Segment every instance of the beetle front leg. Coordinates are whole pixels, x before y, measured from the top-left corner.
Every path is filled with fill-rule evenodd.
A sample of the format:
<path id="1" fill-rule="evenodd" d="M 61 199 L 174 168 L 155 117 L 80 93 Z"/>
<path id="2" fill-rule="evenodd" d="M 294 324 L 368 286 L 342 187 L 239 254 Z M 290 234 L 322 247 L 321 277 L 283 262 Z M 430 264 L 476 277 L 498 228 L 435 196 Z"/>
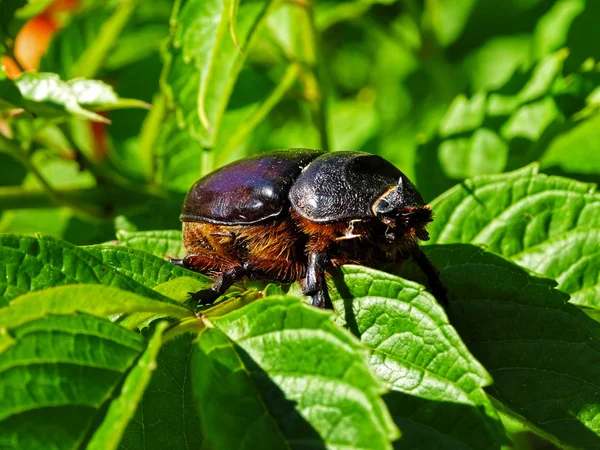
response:
<path id="1" fill-rule="evenodd" d="M 191 299 L 198 302 L 198 306 L 209 305 L 215 302 L 217 298 L 224 294 L 231 285 L 247 274 L 246 268 L 242 266 L 235 266 L 220 273 L 214 283 L 210 288 L 198 291 L 194 293 L 190 292 Z"/>
<path id="2" fill-rule="evenodd" d="M 329 260 L 323 253 L 311 252 L 309 255 L 309 259 L 306 276 L 304 290 L 304 294 L 312 297 L 312 305 L 319 308 L 332 309 L 332 304 L 328 294 L 325 278 L 325 273 L 324 269 L 329 265 Z"/>
<path id="3" fill-rule="evenodd" d="M 170 260 L 175 264 L 197 272 L 204 273 L 220 270 L 216 280 L 210 288 L 201 290 L 196 292 L 190 292 L 191 299 L 198 302 L 198 306 L 205 305 L 209 305 L 215 302 L 217 298 L 224 294 L 225 292 L 232 284 L 248 274 L 248 267 L 224 258 L 217 254 L 208 252 L 204 254 L 192 254 L 187 256 L 181 260 Z"/>

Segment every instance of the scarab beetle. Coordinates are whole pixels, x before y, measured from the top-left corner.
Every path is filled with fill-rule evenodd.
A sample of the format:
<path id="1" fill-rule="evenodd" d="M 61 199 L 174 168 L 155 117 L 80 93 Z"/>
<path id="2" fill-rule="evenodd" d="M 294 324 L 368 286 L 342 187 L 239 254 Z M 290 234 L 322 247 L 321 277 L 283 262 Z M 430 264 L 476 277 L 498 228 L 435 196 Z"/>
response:
<path id="1" fill-rule="evenodd" d="M 183 204 L 182 213 L 184 247 L 188 255 L 184 258 L 173 262 L 189 269 L 217 277 L 214 285 L 191 295 L 200 304 L 211 304 L 237 280 L 244 277 L 285 282 L 300 281 L 305 294 L 312 297 L 312 305 L 320 307 L 331 307 L 325 280 L 325 270 L 330 267 L 353 263 L 369 266 L 412 259 L 418 264 L 427 277 L 433 293 L 441 303 L 446 303 L 444 289 L 433 266 L 418 246 L 418 240 L 428 240 L 428 234 L 425 227 L 432 219 L 432 213 L 416 188 L 404 174 L 384 158 L 369 153 L 345 151 L 328 153 L 305 149 L 291 149 L 262 154 L 237 161 L 203 177 L 193 185 Z"/>

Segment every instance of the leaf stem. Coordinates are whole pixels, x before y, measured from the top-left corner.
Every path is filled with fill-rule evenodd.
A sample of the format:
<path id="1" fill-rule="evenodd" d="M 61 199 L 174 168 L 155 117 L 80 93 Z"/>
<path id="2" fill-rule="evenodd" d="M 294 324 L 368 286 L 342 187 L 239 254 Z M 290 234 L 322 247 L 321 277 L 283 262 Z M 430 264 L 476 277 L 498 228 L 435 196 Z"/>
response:
<path id="1" fill-rule="evenodd" d="M 122 0 L 112 15 L 102 26 L 100 32 L 97 38 L 87 49 L 81 56 L 75 64 L 71 71 L 71 78 L 83 77 L 84 78 L 92 78 L 96 75 L 107 56 L 141 0 Z"/>
<path id="2" fill-rule="evenodd" d="M 155 151 L 157 138 L 161 130 L 161 126 L 166 112 L 166 100 L 165 95 L 160 92 L 154 96 L 151 109 L 147 114 L 142 125 L 139 140 L 139 152 L 142 158 L 143 168 L 148 180 L 151 184 L 155 184 L 156 178 Z"/>

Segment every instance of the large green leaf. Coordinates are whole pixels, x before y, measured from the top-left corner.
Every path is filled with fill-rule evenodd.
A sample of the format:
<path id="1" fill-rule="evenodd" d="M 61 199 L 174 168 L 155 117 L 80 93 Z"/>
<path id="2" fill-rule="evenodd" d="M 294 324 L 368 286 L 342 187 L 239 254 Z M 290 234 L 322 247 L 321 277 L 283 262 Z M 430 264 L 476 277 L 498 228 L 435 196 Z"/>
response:
<path id="1" fill-rule="evenodd" d="M 192 341 L 196 335 L 186 334 L 165 343 L 161 349 L 157 359 L 157 366 L 148 386 L 132 420 L 123 437 L 121 448 L 125 450 L 144 450 L 150 448 L 188 448 L 199 449 L 202 444 L 202 437 L 199 418 L 193 403 L 192 388 L 192 379 L 189 374 L 189 369 L 193 345 Z"/>
<path id="2" fill-rule="evenodd" d="M 83 249 L 114 269 L 116 271 L 151 289 L 157 285 L 168 281 L 174 278 L 184 276 L 193 277 L 205 283 L 212 283 L 210 279 L 203 275 L 175 265 L 164 259 L 155 256 L 144 251 L 126 247 L 106 245 L 85 246 Z"/>
<path id="3" fill-rule="evenodd" d="M 182 0 L 175 5 L 172 20 L 173 25 L 166 82 L 174 102 L 180 128 L 184 126 L 194 139 L 202 146 L 208 148 L 213 147 L 222 116 L 255 31 L 272 0 L 248 1 L 241 1 L 236 15 L 232 14 L 237 2 L 233 0 Z M 241 47 L 245 52 L 241 52 L 234 41 L 234 35 Z"/>
<path id="4" fill-rule="evenodd" d="M 450 320 L 474 356 L 478 358 L 494 379 L 494 383 L 485 390 L 499 402 L 498 407 L 520 421 L 531 425 L 535 431 L 561 445 L 579 448 L 595 448 L 600 447 L 600 325 L 567 301 L 569 296 L 553 288 L 556 283 L 551 280 L 538 277 L 506 259 L 473 245 L 452 244 L 426 247 L 426 252 L 440 272 L 440 276 L 448 291 Z M 423 275 L 410 265 L 405 265 L 405 276 L 422 281 Z"/>
<path id="5" fill-rule="evenodd" d="M 431 240 L 427 243 L 475 243 L 484 244 L 492 251 L 511 258 L 519 264 L 558 280 L 560 289 L 573 295 L 573 301 L 580 305 L 599 307 L 597 292 L 600 287 L 600 259 L 598 255 L 597 237 L 600 232 L 600 195 L 595 192 L 595 186 L 560 177 L 538 174 L 537 166 L 531 166 L 506 174 L 473 178 L 450 190 L 431 203 L 436 218 L 430 227 Z"/>
<path id="6" fill-rule="evenodd" d="M 167 298 L 144 286 L 119 272 L 84 250 L 66 242 L 46 236 L 33 237 L 13 235 L 0 235 L 0 306 L 5 305 L 12 299 L 29 291 L 35 291 L 54 286 L 67 284 L 82 283 L 102 284 L 134 292 L 158 300 L 169 301 Z"/>
<path id="7" fill-rule="evenodd" d="M 176 304 L 158 301 L 112 287 L 99 285 L 69 285 L 54 287 L 26 294 L 12 301 L 9 307 L 0 308 L 0 326 L 9 329 L 30 321 L 53 315 L 72 315 L 83 313 L 103 318 L 123 313 L 147 312 L 180 318 L 191 317 L 192 313 L 187 309 Z"/>
<path id="8" fill-rule="evenodd" d="M 400 448 L 429 448 L 451 444 L 456 448 L 499 448 L 505 438 L 500 420 L 482 388 L 491 384 L 492 379 L 478 361 L 471 355 L 439 305 L 420 285 L 379 271 L 357 266 L 344 266 L 341 277 L 336 277 L 330 291 L 335 307 L 347 326 L 371 349 L 370 363 L 375 371 L 395 392 L 386 395 L 386 401 L 403 436 L 399 444 Z"/>
<path id="9" fill-rule="evenodd" d="M 391 448 L 391 443 L 398 435 L 380 396 L 385 390 L 381 382 L 371 374 L 366 361 L 366 352 L 353 337 L 333 324 L 329 313 L 310 308 L 297 299 L 289 297 L 272 297 L 249 304 L 238 310 L 214 320 L 217 328 L 205 328 L 197 341 L 191 363 L 194 390 L 206 439 L 215 448 L 298 448 L 317 447 L 379 449 Z"/>
<path id="10" fill-rule="evenodd" d="M 83 314 L 75 315 L 51 315 L 11 327 L 10 333 L 11 345 L 5 347 L 0 355 L 0 388 L 2 392 L 2 408 L 0 414 L 0 448 L 45 449 L 51 448 L 77 449 L 84 445 L 88 435 L 105 415 L 105 408 L 110 405 L 112 398 L 119 390 L 127 373 L 134 367 L 144 348 L 143 340 L 141 336 L 107 320 Z"/>
<path id="11" fill-rule="evenodd" d="M 154 334 L 150 340 L 145 351 L 139 358 L 128 374 L 123 383 L 119 396 L 112 401 L 103 420 L 95 431 L 86 448 L 90 450 L 112 450 L 118 448 L 126 428 L 132 418 L 153 375 L 157 362 L 157 357 L 162 344 L 162 334 L 167 324 L 163 322 L 157 326 Z"/>
<path id="12" fill-rule="evenodd" d="M 183 256 L 182 241 L 182 234 L 180 230 L 167 230 L 145 231 L 144 232 L 119 230 L 117 233 L 118 244 L 127 247 L 145 251 L 159 257 L 165 257 L 169 256 L 174 258 Z"/>

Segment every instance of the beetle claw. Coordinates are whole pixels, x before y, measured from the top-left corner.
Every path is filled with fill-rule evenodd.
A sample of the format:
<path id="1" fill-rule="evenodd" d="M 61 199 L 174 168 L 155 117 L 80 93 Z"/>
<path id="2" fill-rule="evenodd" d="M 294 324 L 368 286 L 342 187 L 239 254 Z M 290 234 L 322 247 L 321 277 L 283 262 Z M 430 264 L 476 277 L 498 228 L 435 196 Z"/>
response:
<path id="1" fill-rule="evenodd" d="M 198 303 L 198 307 L 203 306 L 210 305 L 214 303 L 217 298 L 218 298 L 219 294 L 210 288 L 194 292 L 189 292 L 190 299 Z"/>

